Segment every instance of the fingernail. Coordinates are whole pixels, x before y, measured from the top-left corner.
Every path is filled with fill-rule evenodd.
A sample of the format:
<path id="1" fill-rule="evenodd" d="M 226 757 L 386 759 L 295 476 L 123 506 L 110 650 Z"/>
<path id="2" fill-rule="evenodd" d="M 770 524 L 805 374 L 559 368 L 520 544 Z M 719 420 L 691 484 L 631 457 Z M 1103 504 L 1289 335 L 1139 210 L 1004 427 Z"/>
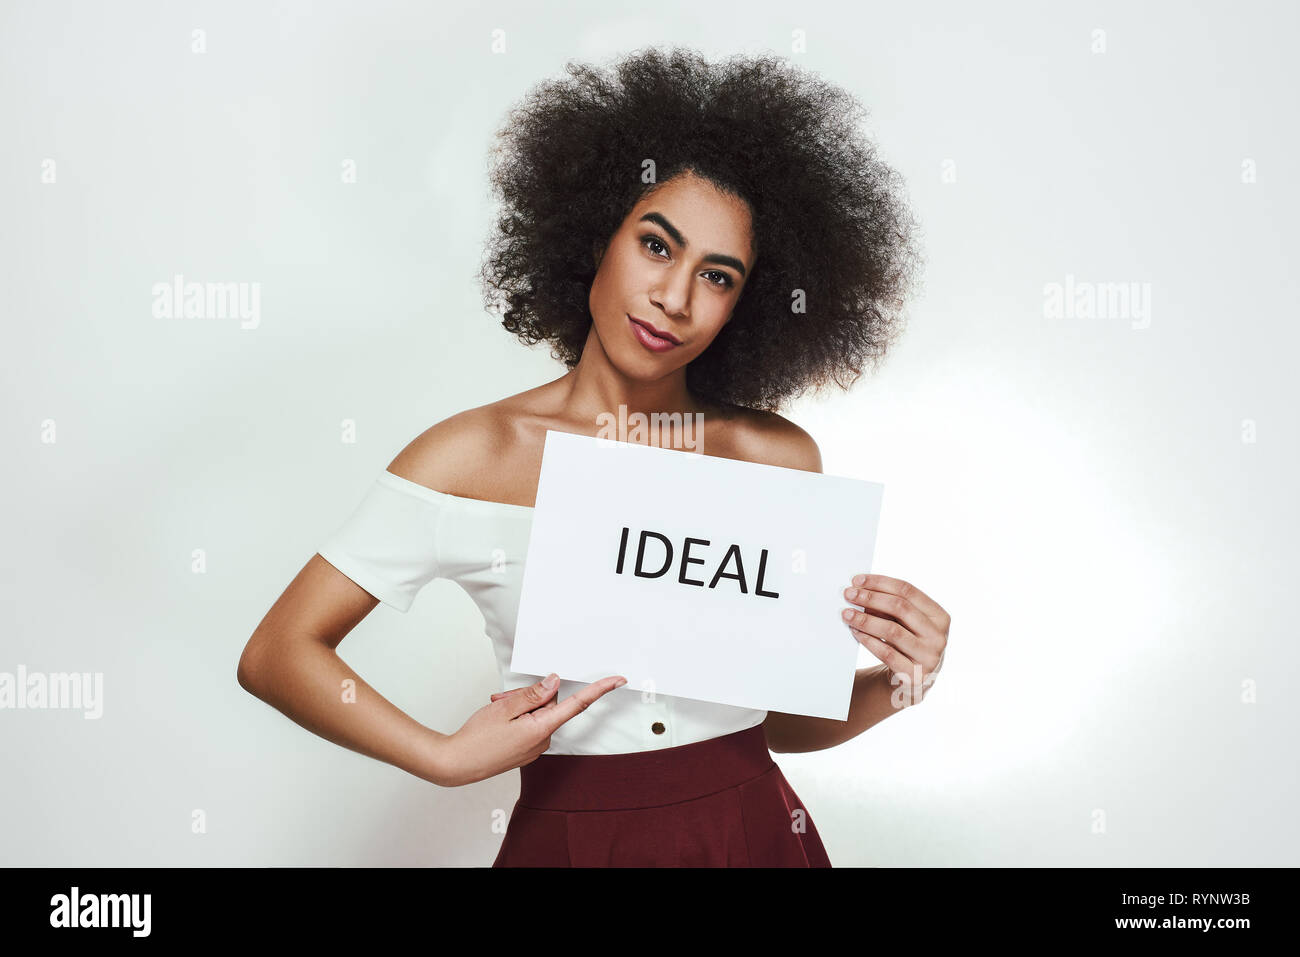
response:
<path id="1" fill-rule="evenodd" d="M 854 585 L 861 586 L 865 584 L 865 575 L 860 574 L 854 577 L 852 581 Z"/>
<path id="2" fill-rule="evenodd" d="M 554 688 L 558 682 L 558 676 L 554 673 L 552 673 L 542 680 L 542 685 L 545 689 L 550 690 Z"/>
<path id="3" fill-rule="evenodd" d="M 621 687 L 627 683 L 626 679 L 620 678 L 614 686 L 616 688 Z"/>

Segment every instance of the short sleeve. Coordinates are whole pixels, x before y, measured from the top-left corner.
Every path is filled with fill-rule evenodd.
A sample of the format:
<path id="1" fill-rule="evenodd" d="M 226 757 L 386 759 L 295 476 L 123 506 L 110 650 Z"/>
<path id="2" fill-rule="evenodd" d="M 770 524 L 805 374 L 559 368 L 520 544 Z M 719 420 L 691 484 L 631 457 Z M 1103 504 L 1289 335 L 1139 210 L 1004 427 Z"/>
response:
<path id="1" fill-rule="evenodd" d="M 438 552 L 439 521 L 446 504 L 446 495 L 385 471 L 379 475 L 354 512 L 318 550 L 320 556 L 377 599 L 403 613 L 408 611 L 417 593 L 440 574 Z"/>

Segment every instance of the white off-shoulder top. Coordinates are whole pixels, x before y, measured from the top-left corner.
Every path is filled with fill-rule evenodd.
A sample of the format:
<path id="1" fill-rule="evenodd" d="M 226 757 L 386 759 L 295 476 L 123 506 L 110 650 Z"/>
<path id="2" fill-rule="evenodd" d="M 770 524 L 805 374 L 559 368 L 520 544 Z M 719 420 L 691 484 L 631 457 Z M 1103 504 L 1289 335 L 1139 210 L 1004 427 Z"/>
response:
<path id="1" fill-rule="evenodd" d="M 431 489 L 384 470 L 379 475 L 354 512 L 318 551 L 322 558 L 383 603 L 405 614 L 421 588 L 438 577 L 455 581 L 470 595 L 483 615 L 486 634 L 493 647 L 504 690 L 527 686 L 543 676 L 512 673 L 510 666 L 521 587 L 534 508 L 525 506 L 467 498 Z M 763 722 L 769 712 L 645 692 L 628 685 L 601 696 L 592 706 L 565 723 L 553 734 L 547 754 L 610 754 L 646 751 L 690 744 L 753 727 Z M 562 700 L 587 683 L 561 680 L 557 694 Z"/>

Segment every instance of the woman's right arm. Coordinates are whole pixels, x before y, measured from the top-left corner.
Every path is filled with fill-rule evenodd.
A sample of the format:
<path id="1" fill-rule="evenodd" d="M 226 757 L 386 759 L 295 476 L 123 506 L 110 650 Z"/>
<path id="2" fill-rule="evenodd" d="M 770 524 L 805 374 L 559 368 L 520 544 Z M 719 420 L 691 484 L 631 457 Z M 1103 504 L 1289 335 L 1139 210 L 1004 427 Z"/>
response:
<path id="1" fill-rule="evenodd" d="M 239 685 L 308 730 L 346 748 L 390 764 L 439 786 L 461 786 L 528 764 L 550 748 L 550 734 L 602 696 L 626 682 L 616 675 L 585 685 L 562 701 L 539 682 L 479 709 L 453 734 L 444 734 L 420 724 L 373 689 L 340 658 L 334 649 L 380 601 L 316 553 L 272 606 L 247 643 L 236 671 Z M 458 414 L 428 429 L 403 450 L 387 469 L 398 476 L 436 490 L 455 483 L 459 470 L 470 471 L 493 459 L 496 423 L 472 411 Z"/>
<path id="2" fill-rule="evenodd" d="M 442 734 L 415 721 L 373 689 L 340 659 L 335 650 L 341 641 L 379 602 L 317 554 L 313 556 L 269 611 L 245 647 L 236 672 L 240 685 L 308 730 L 339 745 L 393 765 L 439 786 L 452 787 L 475 782 L 533 762 L 550 748 L 550 737 L 558 727 L 587 709 L 595 700 L 627 683 L 623 676 L 610 676 L 582 687 L 563 700 L 557 699 L 558 681 L 548 689 L 541 680 L 481 707 L 453 734 Z"/>
<path id="3" fill-rule="evenodd" d="M 440 760 L 443 742 L 449 737 L 419 723 L 373 689 L 340 658 L 335 649 L 342 640 L 379 602 L 318 555 L 313 555 L 268 612 L 247 643 L 238 664 L 237 677 L 240 686 L 313 733 L 349 749 L 387 763 L 436 784 L 450 783 Z"/>

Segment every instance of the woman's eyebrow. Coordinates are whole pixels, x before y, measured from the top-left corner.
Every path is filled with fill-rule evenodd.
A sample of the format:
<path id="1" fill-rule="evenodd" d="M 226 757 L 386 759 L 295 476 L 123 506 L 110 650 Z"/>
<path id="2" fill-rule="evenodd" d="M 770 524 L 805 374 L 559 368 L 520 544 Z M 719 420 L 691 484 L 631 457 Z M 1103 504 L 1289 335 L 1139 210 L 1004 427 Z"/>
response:
<path id="1" fill-rule="evenodd" d="M 667 220 L 661 213 L 651 211 L 642 216 L 639 221 L 651 221 L 663 228 L 676 243 L 684 249 L 688 247 L 689 243 L 676 227 Z M 747 273 L 744 265 L 740 260 L 732 256 L 716 253 L 712 253 L 703 257 L 702 261 L 725 265 L 735 269 L 744 277 Z"/>

